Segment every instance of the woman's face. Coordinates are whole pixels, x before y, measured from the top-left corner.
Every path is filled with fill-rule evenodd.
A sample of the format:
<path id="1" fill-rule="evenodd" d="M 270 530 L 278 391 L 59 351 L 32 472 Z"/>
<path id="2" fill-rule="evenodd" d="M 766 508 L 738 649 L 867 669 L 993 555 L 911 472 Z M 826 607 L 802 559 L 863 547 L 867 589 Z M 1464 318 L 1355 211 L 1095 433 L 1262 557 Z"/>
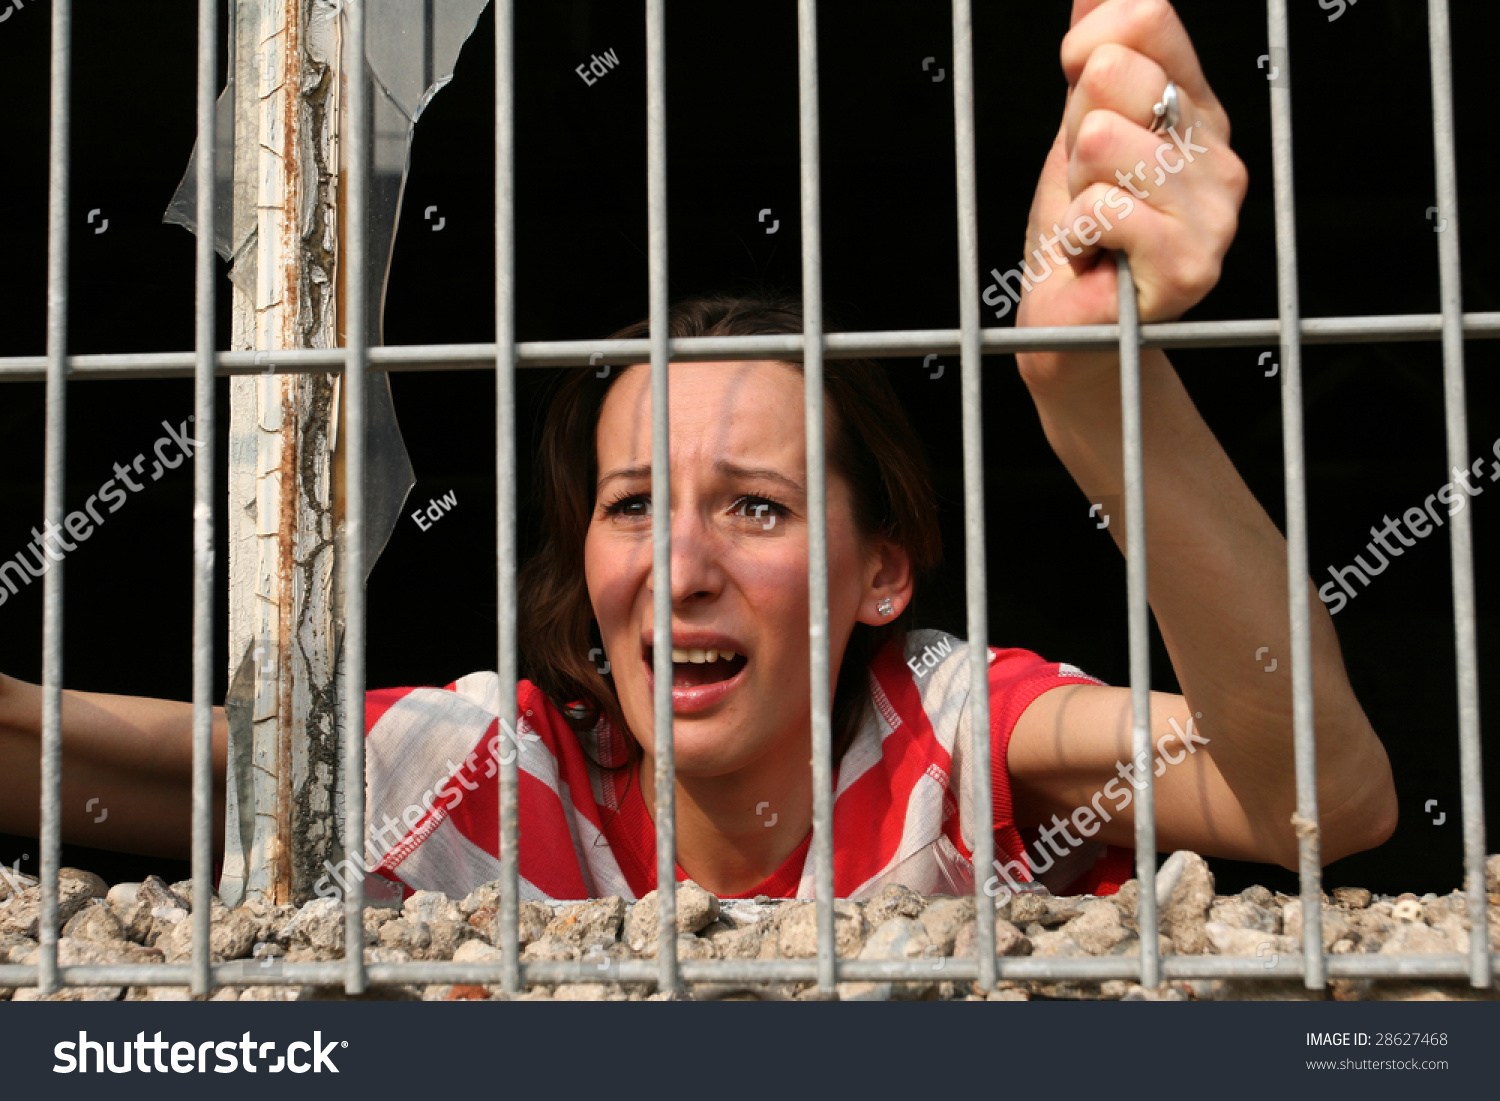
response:
<path id="1" fill-rule="evenodd" d="M 809 722 L 808 528 L 802 374 L 774 361 L 672 365 L 670 369 L 671 509 L 675 743 L 676 766 L 683 775 L 718 776 L 738 771 L 770 755 L 799 757 L 805 767 Z M 654 639 L 651 524 L 651 411 L 648 366 L 629 367 L 605 398 L 597 428 L 598 485 L 585 548 L 586 583 L 622 708 L 631 731 L 649 753 L 654 752 L 652 643 Z M 904 557 L 888 543 L 863 540 L 856 529 L 849 485 L 829 469 L 827 496 L 831 687 L 854 623 L 884 623 L 874 605 L 890 595 L 898 614 L 910 596 Z"/>

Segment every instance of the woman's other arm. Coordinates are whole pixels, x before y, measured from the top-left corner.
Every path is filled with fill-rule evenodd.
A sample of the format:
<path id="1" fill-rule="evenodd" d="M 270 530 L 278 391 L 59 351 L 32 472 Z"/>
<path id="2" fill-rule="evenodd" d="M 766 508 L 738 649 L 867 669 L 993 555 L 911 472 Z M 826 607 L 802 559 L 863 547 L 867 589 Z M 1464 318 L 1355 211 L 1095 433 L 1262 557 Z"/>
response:
<path id="1" fill-rule="evenodd" d="M 1142 355 L 1148 585 L 1150 603 L 1184 695 L 1152 693 L 1152 741 L 1167 758 L 1157 777 L 1158 845 L 1296 867 L 1297 847 L 1291 816 L 1296 807 L 1286 544 L 1198 413 L 1165 355 L 1155 350 Z M 1310 607 L 1314 712 L 1323 861 L 1327 862 L 1382 843 L 1395 827 L 1396 801 L 1388 758 L 1350 686 L 1329 612 L 1306 579 Z M 1086 805 L 1132 756 L 1129 689 L 1082 686 L 1045 693 L 1024 713 L 1014 732 L 1008 761 L 1016 777 L 1018 815 L 1030 812 L 1040 822 Z M 1097 393 L 1078 385 L 1059 392 L 1033 391 L 1050 443 L 1085 492 L 1122 485 L 1118 376 L 1099 380 Z M 1130 845 L 1133 814 L 1117 818 L 1110 840 Z M 1124 518 L 1117 513 L 1108 531 L 1124 551 Z"/>
<path id="2" fill-rule="evenodd" d="M 1286 542 L 1202 419 L 1164 352 L 1147 349 L 1141 359 L 1149 600 L 1184 695 L 1152 693 L 1152 742 L 1163 756 L 1156 767 L 1158 848 L 1191 847 L 1205 853 L 1296 866 L 1298 849 L 1291 817 L 1296 808 Z M 1073 24 L 1060 49 L 1069 92 L 1061 128 L 1043 170 L 1031 212 L 1027 242 L 1060 234 L 1082 246 L 1021 299 L 1017 325 L 1094 324 L 1116 322 L 1118 283 L 1108 249 L 1122 250 L 1131 260 L 1143 322 L 1173 320 L 1204 297 L 1217 281 L 1247 187 L 1247 173 L 1229 145 L 1229 118 L 1207 84 L 1186 31 L 1166 0 L 1074 0 Z M 1134 840 L 1127 771 L 1131 752 L 1129 689 L 1082 686 L 1045 693 L 1018 720 L 1009 748 L 1018 822 L 1046 824 L 1052 816 L 1116 808 L 1099 836 L 1128 846 Z M 1397 805 L 1388 758 L 1349 685 L 1330 615 L 1304 576 L 1311 612 L 1312 670 L 1322 857 L 1325 862 L 1383 842 L 1395 828 Z M 1119 361 L 1115 354 L 1037 353 L 1017 357 L 1050 444 L 1090 499 L 1123 494 Z M 1152 106 L 1169 79 L 1182 91 L 1182 113 L 1175 136 L 1147 132 Z M 1124 551 L 1124 516 L 1116 509 L 1110 532 Z M 1084 215 L 1116 209 L 1130 207 L 1097 227 Z M 1125 807 L 1098 793 L 1113 781 Z M 1264 654 L 1279 656 L 1278 668 L 1267 673 Z"/>
<path id="3" fill-rule="evenodd" d="M 61 835 L 66 843 L 150 855 L 185 858 L 190 855 L 192 704 L 173 701 L 66 690 L 62 691 L 62 772 Z M 29 836 L 39 834 L 42 688 L 0 673 L 0 831 Z M 228 726 L 223 708 L 213 708 L 214 844 L 216 854 L 222 850 L 224 794 Z"/>

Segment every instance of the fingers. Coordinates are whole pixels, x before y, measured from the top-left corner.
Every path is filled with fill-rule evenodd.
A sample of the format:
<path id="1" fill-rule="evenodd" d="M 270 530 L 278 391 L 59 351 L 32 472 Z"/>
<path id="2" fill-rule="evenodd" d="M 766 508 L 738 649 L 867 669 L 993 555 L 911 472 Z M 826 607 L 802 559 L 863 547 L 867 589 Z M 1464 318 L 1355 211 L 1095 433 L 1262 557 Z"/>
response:
<path id="1" fill-rule="evenodd" d="M 1122 188 L 1097 183 L 1078 194 L 1065 213 L 1062 225 L 1078 237 L 1078 244 L 1086 247 L 1084 255 L 1074 263 L 1083 264 L 1098 249 L 1118 250 L 1128 255 L 1138 284 L 1142 321 L 1159 321 L 1178 317 L 1192 304 L 1202 299 L 1219 280 L 1223 248 L 1205 246 L 1198 223 L 1166 215 Z"/>
<path id="2" fill-rule="evenodd" d="M 1173 220 L 1152 208 L 1123 188 L 1097 182 L 1082 191 L 1071 201 L 1053 230 L 1053 237 L 1062 229 L 1060 240 L 1069 253 L 1080 249 L 1082 258 L 1074 262 L 1085 266 L 1095 253 L 1104 250 L 1116 250 L 1129 253 L 1147 242 L 1158 240 L 1171 231 Z"/>
<path id="3" fill-rule="evenodd" d="M 1061 126 L 1047 160 L 1029 218 L 1027 253 L 1037 263 L 1021 272 L 1036 284 L 1060 267 L 1068 273 L 1025 297 L 1026 324 L 1078 323 L 1113 311 L 1112 273 L 1096 262 L 1102 249 L 1127 253 L 1135 273 L 1143 320 L 1156 321 L 1180 316 L 1216 284 L 1224 255 L 1234 235 L 1248 180 L 1244 165 L 1229 147 L 1229 119 L 1208 85 L 1186 31 L 1168 0 L 1073 0 L 1071 26 L 1060 51 L 1069 89 Z M 1155 108 L 1169 82 L 1177 85 L 1180 119 L 1170 131 L 1151 132 Z"/>
<path id="4" fill-rule="evenodd" d="M 1145 55 L 1127 47 L 1112 43 L 1097 48 L 1089 58 L 1071 91 L 1065 112 L 1064 127 L 1069 154 L 1075 147 L 1079 128 L 1089 113 L 1100 110 L 1112 111 L 1148 131 L 1154 119 L 1153 107 L 1160 101 L 1169 78 L 1160 65 Z M 1187 93 L 1179 89 L 1180 113 L 1183 120 L 1195 119 L 1195 104 Z"/>
<path id="5" fill-rule="evenodd" d="M 1189 36 L 1168 0 L 1107 0 L 1090 6 L 1087 0 L 1076 0 L 1074 8 L 1075 24 L 1063 39 L 1061 53 L 1063 70 L 1070 85 L 1077 85 L 1094 52 L 1110 44 L 1126 47 L 1150 59 L 1198 105 L 1200 110 L 1219 117 L 1223 113 L 1205 78 Z M 1210 120 L 1227 135 L 1227 120 L 1216 117 Z M 1162 81 L 1154 87 L 1159 92 L 1166 82 Z M 1080 9 L 1090 9 L 1079 18 Z"/>
<path id="6" fill-rule="evenodd" d="M 1111 110 L 1102 109 L 1090 112 L 1082 122 L 1068 162 L 1068 192 L 1075 197 L 1095 183 L 1118 186 L 1162 212 L 1181 217 L 1192 212 L 1195 194 L 1206 182 L 1202 163 L 1210 151 L 1201 127 L 1192 126 L 1185 120 L 1177 129 L 1177 137 L 1152 133 Z M 1195 167 L 1191 176 L 1183 174 L 1189 164 Z"/>
<path id="7" fill-rule="evenodd" d="M 1076 26 L 1079 22 L 1107 0 L 1074 0 L 1071 16 L 1070 27 Z"/>
<path id="8" fill-rule="evenodd" d="M 1084 264 L 1099 248 L 1125 251 L 1136 273 L 1143 321 L 1175 319 L 1206 295 L 1218 280 L 1223 258 L 1237 230 L 1239 209 L 1249 182 L 1244 165 L 1233 152 L 1201 131 L 1201 124 L 1183 122 L 1172 135 L 1152 134 L 1110 110 L 1091 110 L 1082 122 L 1068 165 L 1068 190 L 1072 197 L 1053 232 L 1066 231 L 1063 248 L 1071 241 L 1084 251 L 1075 263 Z"/>

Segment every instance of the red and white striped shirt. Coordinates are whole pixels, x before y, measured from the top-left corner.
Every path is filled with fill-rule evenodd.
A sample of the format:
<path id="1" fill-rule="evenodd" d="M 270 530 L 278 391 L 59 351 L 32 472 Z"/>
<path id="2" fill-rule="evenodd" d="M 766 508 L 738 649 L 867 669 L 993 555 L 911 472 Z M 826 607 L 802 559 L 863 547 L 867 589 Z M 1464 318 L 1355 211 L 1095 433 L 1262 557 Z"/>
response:
<path id="1" fill-rule="evenodd" d="M 516 736 L 498 732 L 498 675 L 482 671 L 443 687 L 376 690 L 367 695 L 367 869 L 409 891 L 437 889 L 457 898 L 499 877 L 499 760 L 518 760 L 521 897 L 534 899 L 639 898 L 655 887 L 656 856 L 653 825 L 636 782 L 626 785 L 627 740 L 605 720 L 584 735 L 575 733 L 554 705 L 529 680 L 519 682 Z M 972 894 L 973 813 L 970 792 L 967 643 L 940 631 L 917 631 L 891 641 L 871 662 L 869 684 L 874 706 L 833 772 L 834 893 L 843 898 L 869 898 L 894 882 L 927 894 Z M 1028 650 L 991 648 L 989 671 L 995 853 L 998 862 L 1019 858 L 1032 870 L 1041 862 L 1023 856 L 1023 837 L 1013 820 L 1006 746 L 1021 712 L 1044 691 L 1067 684 L 1103 683 L 1070 665 L 1047 662 Z M 1050 855 L 1036 878 L 1054 891 L 1110 893 L 1132 874 L 1132 850 L 1090 842 L 1054 862 Z M 813 897 L 811 831 L 777 870 L 741 897 Z"/>

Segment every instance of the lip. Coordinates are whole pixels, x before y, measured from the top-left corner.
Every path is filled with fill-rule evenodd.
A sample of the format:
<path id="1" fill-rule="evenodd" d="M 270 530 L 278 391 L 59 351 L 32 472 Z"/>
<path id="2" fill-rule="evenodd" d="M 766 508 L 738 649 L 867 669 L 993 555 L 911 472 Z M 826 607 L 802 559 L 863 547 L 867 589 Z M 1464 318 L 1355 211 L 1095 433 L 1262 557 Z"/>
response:
<path id="1" fill-rule="evenodd" d="M 694 715 L 709 711 L 718 706 L 744 682 L 749 663 L 747 655 L 746 664 L 732 677 L 726 680 L 698 686 L 674 687 L 672 691 L 674 715 Z M 710 632 L 685 630 L 672 632 L 673 646 L 680 649 L 704 649 L 733 650 L 742 655 L 746 653 L 743 644 L 731 636 Z M 649 693 L 654 701 L 655 671 L 645 657 L 646 648 L 654 646 L 654 631 L 648 630 L 642 634 L 642 664 Z"/>

